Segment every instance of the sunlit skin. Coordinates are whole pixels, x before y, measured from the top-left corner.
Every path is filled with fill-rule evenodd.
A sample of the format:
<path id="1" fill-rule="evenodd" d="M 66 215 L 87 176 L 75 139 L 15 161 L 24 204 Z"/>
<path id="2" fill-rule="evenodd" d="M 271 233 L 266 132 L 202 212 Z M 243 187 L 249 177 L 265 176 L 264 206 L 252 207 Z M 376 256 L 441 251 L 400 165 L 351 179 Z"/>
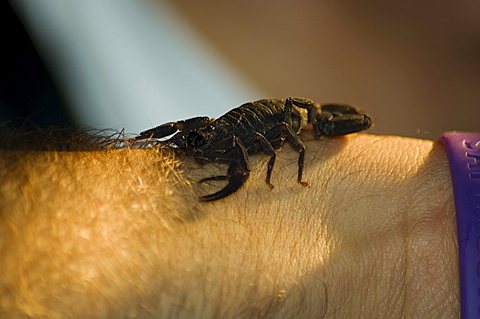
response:
<path id="1" fill-rule="evenodd" d="M 296 182 L 298 152 L 286 146 L 279 151 L 272 177 L 273 191 L 264 183 L 267 160 L 264 156 L 252 156 L 252 172 L 244 187 L 234 194 L 216 202 L 206 203 L 198 201 L 198 196 L 222 188 L 222 181 L 201 186 L 193 181 L 222 172 L 225 167 L 199 165 L 187 158 L 183 164 L 154 150 L 126 150 L 87 152 L 43 152 L 1 151 L 0 156 L 1 204 L 0 227 L 0 317 L 17 318 L 29 317 L 114 318 L 125 317 L 156 318 L 168 317 L 199 318 L 301 317 L 306 318 L 454 318 L 459 316 L 457 255 L 454 204 L 447 159 L 442 147 L 431 141 L 385 136 L 354 134 L 347 137 L 314 140 L 310 131 L 301 136 L 306 145 L 304 179 L 312 186 L 306 189 Z"/>

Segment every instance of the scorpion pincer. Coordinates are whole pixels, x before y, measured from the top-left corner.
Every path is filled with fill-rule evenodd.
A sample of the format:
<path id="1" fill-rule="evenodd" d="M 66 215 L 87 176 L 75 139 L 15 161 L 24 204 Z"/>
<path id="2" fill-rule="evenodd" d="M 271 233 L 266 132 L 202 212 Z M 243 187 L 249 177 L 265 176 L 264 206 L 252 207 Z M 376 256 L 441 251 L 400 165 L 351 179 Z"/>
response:
<path id="1" fill-rule="evenodd" d="M 309 186 L 302 179 L 304 165 L 305 147 L 298 135 L 308 124 L 312 123 L 314 138 L 343 135 L 368 129 L 371 125 L 370 117 L 351 106 L 342 104 L 330 104 L 320 105 L 308 99 L 300 98 L 288 98 L 286 99 L 265 99 L 246 103 L 228 112 L 217 119 L 206 117 L 197 117 L 180 121 L 167 123 L 142 132 L 135 139 L 162 139 L 174 134 L 169 139 L 159 141 L 161 144 L 170 146 L 184 151 L 196 161 L 202 163 L 214 162 L 229 164 L 227 174 L 203 178 L 199 182 L 224 180 L 228 181 L 227 186 L 212 194 L 201 196 L 200 201 L 214 201 L 225 197 L 237 191 L 248 179 L 250 170 L 249 156 L 261 152 L 265 153 L 270 156 L 265 182 L 273 190 L 270 180 L 276 157 L 275 149 L 281 148 L 286 139 L 299 154 L 297 182 L 304 186 Z"/>

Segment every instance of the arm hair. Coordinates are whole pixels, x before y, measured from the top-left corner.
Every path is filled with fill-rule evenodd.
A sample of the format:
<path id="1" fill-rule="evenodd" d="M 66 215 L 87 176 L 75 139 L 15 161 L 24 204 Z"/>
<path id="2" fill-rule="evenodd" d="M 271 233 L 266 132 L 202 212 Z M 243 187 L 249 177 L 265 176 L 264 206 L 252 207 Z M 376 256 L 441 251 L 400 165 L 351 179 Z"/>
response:
<path id="1" fill-rule="evenodd" d="M 264 183 L 266 162 L 262 156 L 252 158 L 252 175 L 240 191 L 218 202 L 200 203 L 197 197 L 219 186 L 213 185 L 200 189 L 191 181 L 218 173 L 216 166 L 199 167 L 187 159 L 180 161 L 170 152 L 157 149 L 116 149 L 55 151 L 6 150 L 0 151 L 0 270 L 0 315 L 12 318 L 34 317 L 110 318 L 217 317 L 231 318 L 320 317 L 450 317 L 458 315 L 458 273 L 456 257 L 453 199 L 448 167 L 443 151 L 430 141 L 363 135 L 353 135 L 345 138 L 314 140 L 303 137 L 307 148 L 305 178 L 313 187 L 305 188 L 295 184 L 298 154 L 287 146 L 279 152 L 272 179 L 276 188 L 271 192 Z"/>

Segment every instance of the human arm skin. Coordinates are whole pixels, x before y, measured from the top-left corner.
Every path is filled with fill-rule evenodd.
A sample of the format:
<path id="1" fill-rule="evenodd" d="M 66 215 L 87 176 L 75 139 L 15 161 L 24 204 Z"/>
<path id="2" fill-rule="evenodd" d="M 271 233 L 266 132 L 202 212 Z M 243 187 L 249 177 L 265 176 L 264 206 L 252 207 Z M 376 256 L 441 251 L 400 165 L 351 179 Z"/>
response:
<path id="1" fill-rule="evenodd" d="M 218 168 L 210 166 L 202 168 L 187 160 L 185 167 L 153 150 L 124 150 L 92 152 L 32 152 L 2 151 L 0 157 L 0 257 L 0 317 L 62 317 L 83 318 L 87 317 L 270 318 L 284 317 L 311 318 L 452 318 L 459 316 L 458 275 L 454 201 L 447 159 L 443 149 L 432 141 L 394 137 L 353 134 L 345 137 L 315 140 L 305 133 L 306 156 L 304 178 L 312 187 L 306 188 L 296 184 L 297 153 L 287 146 L 279 151 L 272 177 L 273 192 L 265 184 L 266 162 L 264 156 L 253 157 L 251 175 L 244 187 L 234 194 L 218 202 L 204 203 L 198 201 L 198 193 L 205 194 L 215 189 L 187 182 L 218 173 Z"/>

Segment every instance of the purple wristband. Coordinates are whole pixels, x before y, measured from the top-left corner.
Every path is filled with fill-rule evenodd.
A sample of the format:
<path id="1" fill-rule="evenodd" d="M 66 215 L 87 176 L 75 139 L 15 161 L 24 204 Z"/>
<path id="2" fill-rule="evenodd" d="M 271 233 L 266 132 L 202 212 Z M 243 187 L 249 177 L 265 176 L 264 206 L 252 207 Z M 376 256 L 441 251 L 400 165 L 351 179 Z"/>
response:
<path id="1" fill-rule="evenodd" d="M 447 153 L 451 171 L 454 193 L 458 236 L 459 258 L 460 286 L 461 318 L 465 319 L 476 318 L 480 318 L 480 133 L 451 132 L 447 132 L 440 138 L 440 142 L 445 146 Z"/>

